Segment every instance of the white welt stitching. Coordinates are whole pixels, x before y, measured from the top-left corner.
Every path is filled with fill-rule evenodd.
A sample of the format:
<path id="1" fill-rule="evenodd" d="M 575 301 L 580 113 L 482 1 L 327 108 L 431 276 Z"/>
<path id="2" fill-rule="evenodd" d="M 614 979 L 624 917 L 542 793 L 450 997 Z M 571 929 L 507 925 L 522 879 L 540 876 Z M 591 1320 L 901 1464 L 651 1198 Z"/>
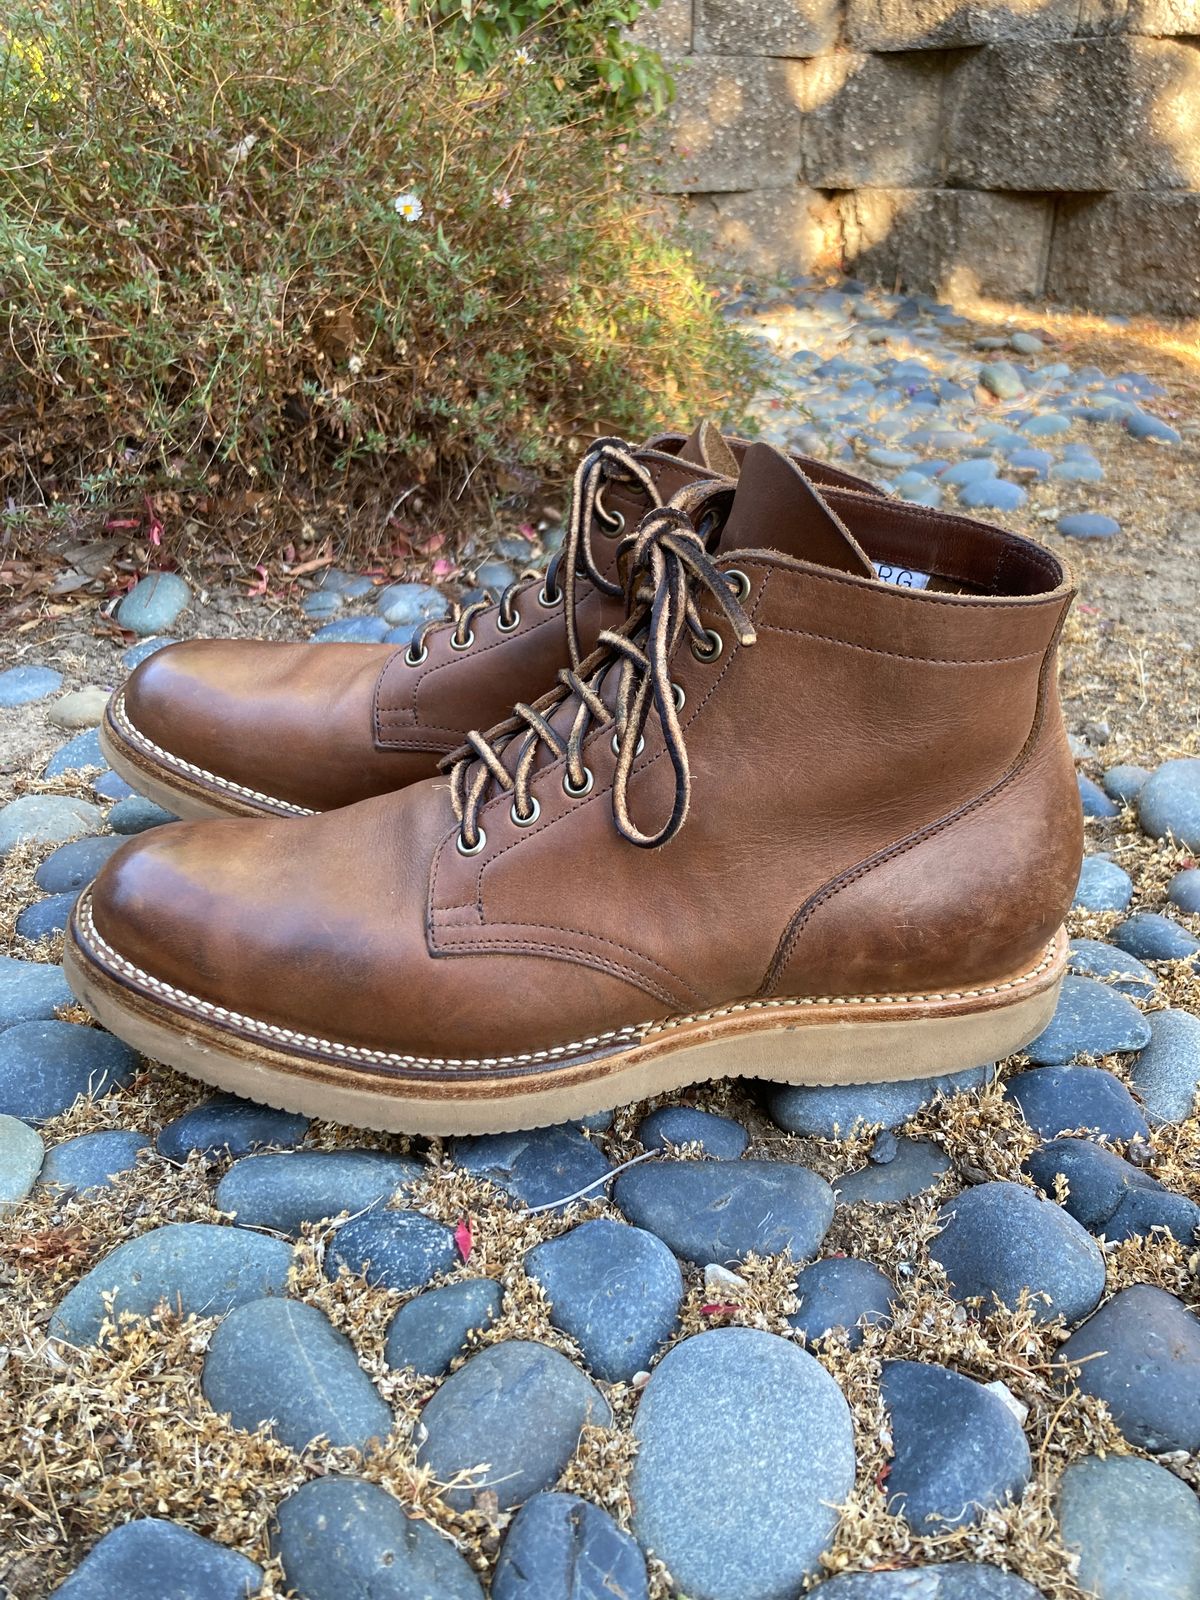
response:
<path id="1" fill-rule="evenodd" d="M 371 1065 L 472 1068 L 509 1066 L 556 1060 L 605 1045 L 647 1039 L 687 1025 L 760 1010 L 801 1007 L 894 1005 L 980 998 L 1017 989 L 1040 975 L 1054 962 L 1055 940 L 1051 941 L 1038 964 L 1023 975 L 999 984 L 961 991 L 916 995 L 781 998 L 740 1002 L 702 1012 L 637 1026 L 628 1026 L 555 1047 L 508 1056 L 477 1058 L 429 1058 L 352 1046 L 283 1028 L 221 1007 L 163 982 L 122 957 L 98 934 L 92 917 L 90 892 L 84 892 L 76 911 L 76 928 L 103 957 L 106 964 L 146 988 L 212 1020 L 270 1040 L 330 1053 L 339 1059 Z"/>
<path id="2" fill-rule="evenodd" d="M 148 738 L 131 722 L 125 709 L 123 690 L 114 699 L 110 708 L 111 716 L 129 742 L 154 756 L 161 763 L 200 779 L 207 784 L 251 800 L 268 805 L 295 815 L 309 816 L 315 814 L 311 809 L 301 807 L 226 779 L 211 771 L 189 762 L 165 749 Z"/>

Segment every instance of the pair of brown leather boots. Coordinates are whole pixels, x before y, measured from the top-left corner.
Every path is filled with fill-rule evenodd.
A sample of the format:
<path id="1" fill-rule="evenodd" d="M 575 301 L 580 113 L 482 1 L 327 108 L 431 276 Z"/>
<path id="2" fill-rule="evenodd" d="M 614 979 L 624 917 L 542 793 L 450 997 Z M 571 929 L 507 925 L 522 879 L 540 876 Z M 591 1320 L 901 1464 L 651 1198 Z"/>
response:
<path id="1" fill-rule="evenodd" d="M 409 646 L 182 643 L 151 656 L 112 700 L 101 739 L 115 769 L 146 794 L 193 821 L 152 830 L 122 848 L 79 901 L 68 932 L 66 966 L 76 992 L 105 1025 L 155 1059 L 255 1100 L 359 1125 L 434 1134 L 499 1131 L 556 1123 L 723 1074 L 821 1085 L 949 1073 L 1017 1050 L 1049 1021 L 1066 958 L 1063 922 L 1079 874 L 1082 816 L 1056 688 L 1056 644 L 1074 591 L 1057 557 L 1003 529 L 887 499 L 858 479 L 704 427 L 638 448 L 601 440 L 579 465 L 565 544 L 545 574 L 419 633 Z"/>

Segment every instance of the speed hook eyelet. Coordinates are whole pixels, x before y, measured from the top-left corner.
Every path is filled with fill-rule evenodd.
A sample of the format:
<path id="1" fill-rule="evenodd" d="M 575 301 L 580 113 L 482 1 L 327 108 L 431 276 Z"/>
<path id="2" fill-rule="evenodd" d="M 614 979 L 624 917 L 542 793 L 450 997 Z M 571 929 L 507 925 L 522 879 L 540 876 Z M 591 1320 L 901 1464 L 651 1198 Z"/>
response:
<path id="1" fill-rule="evenodd" d="M 694 638 L 691 644 L 692 652 L 696 659 L 702 662 L 712 663 L 719 658 L 723 650 L 723 640 L 721 635 L 713 629 L 705 629 L 704 633 L 709 643 L 708 649 L 703 649 Z"/>

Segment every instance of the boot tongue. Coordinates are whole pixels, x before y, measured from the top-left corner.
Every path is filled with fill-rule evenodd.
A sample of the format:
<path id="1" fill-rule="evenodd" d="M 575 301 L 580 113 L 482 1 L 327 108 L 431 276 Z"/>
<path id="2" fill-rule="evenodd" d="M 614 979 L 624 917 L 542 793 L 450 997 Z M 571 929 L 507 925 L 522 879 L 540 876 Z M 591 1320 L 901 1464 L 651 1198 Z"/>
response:
<path id="1" fill-rule="evenodd" d="M 743 460 L 734 501 L 719 543 L 722 552 L 743 548 L 770 549 L 815 564 L 865 577 L 876 578 L 876 570 L 848 529 L 809 480 L 787 457 L 770 445 L 756 442 L 747 450 Z"/>
<path id="2" fill-rule="evenodd" d="M 736 458 L 725 441 L 718 426 L 709 419 L 703 419 L 678 451 L 678 458 L 682 461 L 703 467 L 727 477 L 737 478 L 740 469 Z"/>

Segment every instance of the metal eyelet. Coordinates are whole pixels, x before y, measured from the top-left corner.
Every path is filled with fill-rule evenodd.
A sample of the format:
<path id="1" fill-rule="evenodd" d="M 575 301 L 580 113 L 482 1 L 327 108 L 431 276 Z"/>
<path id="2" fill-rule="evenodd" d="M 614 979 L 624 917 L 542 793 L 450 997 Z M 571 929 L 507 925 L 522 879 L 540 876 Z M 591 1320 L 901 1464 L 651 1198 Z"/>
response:
<path id="1" fill-rule="evenodd" d="M 602 533 L 609 538 L 616 539 L 624 532 L 626 525 L 626 516 L 621 511 L 610 511 L 605 503 L 603 488 L 597 492 L 595 503 L 596 516 L 600 523 Z"/>
<path id="2" fill-rule="evenodd" d="M 619 757 L 621 748 L 618 736 L 615 732 L 611 740 L 611 748 L 614 755 Z M 645 742 L 644 735 L 639 735 L 638 742 L 634 752 L 635 758 L 641 754 L 645 747 Z"/>
<path id="3" fill-rule="evenodd" d="M 421 646 L 420 653 L 414 655 L 411 643 L 406 650 L 404 656 L 405 663 L 410 666 L 415 667 L 423 663 L 428 658 L 428 648 L 424 645 Z"/>
<path id="4" fill-rule="evenodd" d="M 452 634 L 449 642 L 452 649 L 460 652 L 468 650 L 475 643 L 475 636 L 473 630 L 468 630 L 467 634 L 464 639 L 460 640 L 456 634 Z"/>
<path id="5" fill-rule="evenodd" d="M 740 602 L 745 600 L 751 591 L 751 584 L 747 575 L 739 569 L 729 569 L 724 573 L 727 579 L 736 599 Z"/>
<path id="6" fill-rule="evenodd" d="M 514 612 L 510 621 L 505 623 L 502 611 L 497 618 L 497 628 L 499 632 L 507 634 L 513 631 L 519 626 L 521 619 L 519 612 Z"/>
<path id="7" fill-rule="evenodd" d="M 522 816 L 517 810 L 515 800 L 510 809 L 510 816 L 513 823 L 520 827 L 527 827 L 536 822 L 540 814 L 540 804 L 536 796 L 530 796 L 531 810 L 528 815 Z"/>
<path id="8" fill-rule="evenodd" d="M 709 642 L 709 649 L 705 650 L 700 647 L 694 638 L 691 643 L 691 651 L 698 661 L 710 663 L 716 661 L 723 652 L 723 640 L 721 635 L 713 629 L 704 629 L 705 635 Z"/>
<path id="9" fill-rule="evenodd" d="M 686 702 L 686 694 L 682 686 L 677 683 L 672 683 L 672 693 L 676 710 L 681 712 L 684 707 Z"/>
<path id="10" fill-rule="evenodd" d="M 456 845 L 459 854 L 465 857 L 473 857 L 482 851 L 486 844 L 486 834 L 483 829 L 479 829 L 477 843 L 473 846 L 469 847 L 465 845 L 461 831 L 457 836 Z"/>
<path id="11" fill-rule="evenodd" d="M 547 609 L 552 609 L 562 602 L 563 596 L 561 591 L 552 596 L 548 594 L 544 585 L 537 595 L 538 604 Z"/>
<path id="12" fill-rule="evenodd" d="M 594 775 L 590 768 L 584 766 L 584 780 L 582 786 L 577 788 L 572 786 L 568 773 L 564 772 L 562 783 L 563 790 L 569 796 L 575 798 L 582 797 L 591 791 L 594 783 Z"/>

